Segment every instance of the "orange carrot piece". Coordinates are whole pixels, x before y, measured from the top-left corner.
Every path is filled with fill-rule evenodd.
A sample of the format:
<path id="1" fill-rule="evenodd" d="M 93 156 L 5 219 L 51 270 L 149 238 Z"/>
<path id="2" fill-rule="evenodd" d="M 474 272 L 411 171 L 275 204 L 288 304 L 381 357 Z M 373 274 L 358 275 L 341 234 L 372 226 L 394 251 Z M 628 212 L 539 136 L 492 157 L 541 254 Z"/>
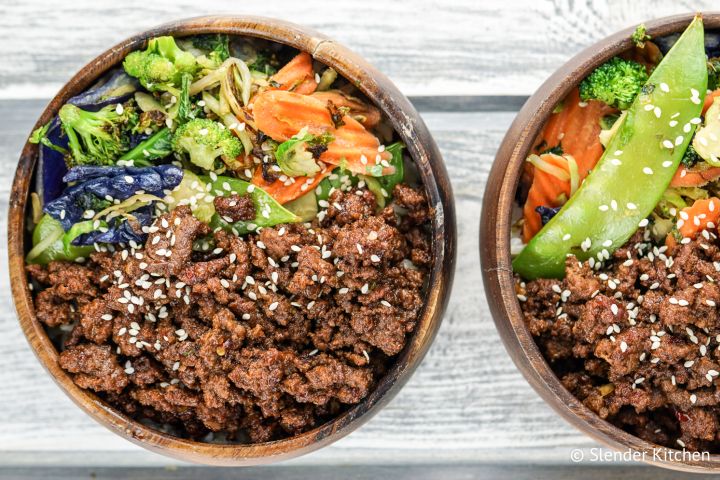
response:
<path id="1" fill-rule="evenodd" d="M 320 157 L 321 161 L 334 165 L 342 165 L 352 172 L 360 174 L 368 174 L 368 166 L 373 166 L 380 162 L 389 160 L 392 156 L 386 151 L 381 152 L 377 151 L 380 145 L 377 137 L 370 133 L 357 121 L 346 115 L 343 119 L 344 125 L 329 132 L 335 139 L 328 144 L 328 148 Z M 382 174 L 387 175 L 394 172 L 394 167 L 388 166 L 382 168 Z"/>
<path id="2" fill-rule="evenodd" d="M 273 90 L 260 93 L 256 96 L 253 107 L 253 114 L 257 128 L 278 142 L 284 142 L 304 128 L 313 135 L 329 134 L 335 139 L 328 144 L 328 149 L 321 155 L 320 160 L 333 165 L 342 165 L 350 171 L 360 174 L 368 174 L 368 168 L 379 162 L 390 160 L 391 156 L 387 151 L 379 152 L 380 143 L 376 136 L 369 132 L 357 121 L 348 115 L 343 116 L 344 126 L 335 127 L 326 104 L 314 97 L 285 91 Z M 394 170 L 390 165 L 382 168 L 382 175 L 392 174 Z"/>
<path id="3" fill-rule="evenodd" d="M 600 120 L 604 116 L 618 111 L 598 101 L 589 101 L 581 104 L 579 90 L 575 87 L 563 101 L 563 107 L 560 112 L 552 114 L 543 128 L 535 148 L 536 153 L 561 145 L 564 153 L 572 156 L 577 163 L 580 180 L 584 179 L 602 155 L 604 150 L 599 140 Z M 523 238 L 526 243 L 542 228 L 541 219 L 535 208 L 539 206 L 560 207 L 558 198 L 563 192 L 568 198 L 570 194 L 570 182 L 565 182 L 528 164 L 529 170 L 533 172 L 533 178 L 523 212 L 524 219 Z M 567 167 L 554 155 L 542 155 L 541 158 L 565 169 Z"/>
<path id="4" fill-rule="evenodd" d="M 675 248 L 677 245 L 677 241 L 672 233 L 668 233 L 666 236 L 665 240 L 665 244 L 668 248 L 668 252 L 670 252 L 670 254 L 674 253 Z"/>
<path id="5" fill-rule="evenodd" d="M 278 142 L 286 141 L 296 134 L 303 128 L 307 128 L 308 132 L 314 135 L 320 135 L 331 129 L 333 125 L 330 113 L 324 103 L 309 96 L 277 90 L 268 90 L 257 95 L 254 100 L 252 113 L 258 129 Z"/>
<path id="6" fill-rule="evenodd" d="M 297 55 L 270 78 L 270 81 L 280 85 L 276 88 L 280 90 L 294 91 L 303 94 L 309 94 L 315 91 L 317 84 L 312 65 L 312 58 L 307 52 L 303 52 Z"/>
<path id="7" fill-rule="evenodd" d="M 592 100 L 581 104 L 579 91 L 576 87 L 563 101 L 563 107 L 561 111 L 552 115 L 546 123 L 540 136 L 540 142 L 544 141 L 542 151 L 560 145 L 564 153 L 572 155 L 578 165 L 580 180 L 584 179 L 602 155 L 603 147 L 599 140 L 599 134 L 601 130 L 600 121 L 604 116 L 618 111 L 601 102 Z"/>
<path id="8" fill-rule="evenodd" d="M 705 98 L 702 111 L 702 115 L 705 115 L 707 111 L 710 107 L 714 101 L 716 97 L 720 96 L 720 89 L 717 89 L 708 94 Z"/>
<path id="9" fill-rule="evenodd" d="M 670 187 L 700 187 L 705 185 L 711 181 L 715 180 L 720 177 L 720 167 L 713 167 L 702 170 L 690 170 L 681 165 L 676 172 L 670 184 Z"/>
<path id="10" fill-rule="evenodd" d="M 534 175 L 532 183 L 528 193 L 528 196 L 523 208 L 523 240 L 526 244 L 542 227 L 541 215 L 535 211 L 538 206 L 544 206 L 557 207 L 562 205 L 563 193 L 565 199 L 569 198 L 571 189 L 570 181 L 563 181 L 551 174 L 534 167 Z M 566 171 L 567 171 L 567 163 L 559 156 L 552 154 L 545 154 L 540 157 L 545 161 Z"/>
<path id="11" fill-rule="evenodd" d="M 262 175 L 262 166 L 258 166 L 255 171 L 251 182 L 261 188 L 277 201 L 282 204 L 292 201 L 311 191 L 327 176 L 331 173 L 332 168 L 326 168 L 313 177 L 294 177 L 294 181 L 290 182 L 286 185 L 286 182 L 279 179 L 271 183 L 266 182 Z"/>
<path id="12" fill-rule="evenodd" d="M 692 206 L 683 209 L 678 222 L 682 224 L 679 227 L 679 231 L 683 237 L 693 237 L 699 232 L 707 228 L 716 228 L 718 219 L 720 216 L 720 199 L 714 197 L 706 199 L 699 199 L 694 202 Z"/>
<path id="13" fill-rule="evenodd" d="M 312 94 L 313 98 L 317 98 L 327 105 L 329 101 L 338 107 L 345 107 L 349 109 L 349 115 L 358 120 L 365 128 L 370 129 L 374 128 L 381 121 L 381 114 L 378 109 L 354 97 L 349 96 L 337 90 L 328 90 L 330 91 L 316 92 Z"/>

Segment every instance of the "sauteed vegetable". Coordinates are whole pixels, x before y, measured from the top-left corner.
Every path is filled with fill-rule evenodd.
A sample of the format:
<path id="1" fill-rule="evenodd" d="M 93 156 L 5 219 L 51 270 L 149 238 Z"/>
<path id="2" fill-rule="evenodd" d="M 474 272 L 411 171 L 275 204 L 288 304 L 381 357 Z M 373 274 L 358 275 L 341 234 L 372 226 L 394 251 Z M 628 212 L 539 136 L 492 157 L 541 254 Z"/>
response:
<path id="1" fill-rule="evenodd" d="M 383 114 L 360 94 L 356 86 L 305 53 L 270 43 L 215 34 L 184 38 L 151 38 L 146 48 L 131 53 L 96 86 L 66 102 L 55 119 L 35 131 L 30 140 L 40 146 L 30 222 L 33 229 L 26 259 L 36 314 L 58 349 L 58 363 L 79 387 L 90 390 L 118 411 L 163 431 L 200 441 L 233 442 L 264 442 L 308 432 L 365 399 L 404 348 L 423 308 L 426 282 L 433 261 L 429 227 L 433 213 L 420 185 L 408 185 L 415 167 Z"/>

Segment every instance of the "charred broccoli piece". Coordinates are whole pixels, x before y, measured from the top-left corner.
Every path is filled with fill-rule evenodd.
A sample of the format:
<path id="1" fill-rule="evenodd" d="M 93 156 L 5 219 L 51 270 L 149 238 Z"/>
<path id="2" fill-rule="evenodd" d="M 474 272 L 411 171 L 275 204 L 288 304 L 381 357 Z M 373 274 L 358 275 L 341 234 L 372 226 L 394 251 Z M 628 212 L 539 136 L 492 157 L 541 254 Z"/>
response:
<path id="1" fill-rule="evenodd" d="M 137 78 L 144 87 L 151 91 L 167 91 L 177 95 L 184 74 L 194 75 L 198 71 L 199 66 L 194 55 L 179 48 L 172 36 L 164 36 L 151 39 L 148 43 L 146 50 L 132 52 L 125 59 L 123 63 L 124 68 L 128 75 Z"/>
<path id="2" fill-rule="evenodd" d="M 177 128 L 174 134 L 172 144 L 173 149 L 176 153 L 189 155 L 190 161 L 194 164 L 206 170 L 213 170 L 216 159 L 220 158 L 227 163 L 232 163 L 234 159 L 243 152 L 243 146 L 239 139 L 220 123 L 209 119 L 193 119 Z"/>
<path id="3" fill-rule="evenodd" d="M 134 127 L 137 122 L 137 114 L 133 108 L 129 106 L 125 107 L 121 104 L 106 106 L 96 112 L 87 111 L 71 104 L 65 104 L 60 110 L 58 115 L 64 132 L 68 138 L 69 153 L 66 157 L 66 161 L 70 167 L 78 165 L 113 165 L 116 159 L 129 148 L 129 133 Z"/>
<path id="4" fill-rule="evenodd" d="M 580 100 L 599 100 L 610 106 L 623 110 L 629 108 L 637 94 L 641 91 L 648 78 L 647 72 L 644 66 L 636 62 L 615 57 L 599 67 L 580 83 Z"/>

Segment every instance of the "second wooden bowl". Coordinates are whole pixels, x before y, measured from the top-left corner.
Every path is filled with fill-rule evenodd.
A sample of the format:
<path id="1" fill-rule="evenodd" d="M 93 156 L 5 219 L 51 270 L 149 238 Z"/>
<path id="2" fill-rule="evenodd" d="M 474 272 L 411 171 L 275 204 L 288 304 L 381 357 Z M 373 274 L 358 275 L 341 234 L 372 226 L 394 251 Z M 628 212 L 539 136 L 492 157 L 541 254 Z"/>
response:
<path id="1" fill-rule="evenodd" d="M 671 469 L 708 472 L 720 470 L 720 455 L 710 455 L 703 458 L 678 458 L 672 456 L 679 452 L 644 441 L 601 419 L 566 390 L 543 357 L 525 324 L 515 292 L 510 249 L 510 233 L 513 207 L 523 165 L 541 129 L 558 103 L 585 77 L 601 64 L 632 47 L 631 36 L 634 28 L 629 28 L 613 35 L 586 49 L 557 70 L 528 100 L 509 129 L 497 153 L 489 178 L 484 196 L 480 229 L 480 251 L 486 296 L 496 325 L 507 350 L 518 368 L 541 397 L 563 417 L 580 430 L 606 445 L 621 451 L 633 450 L 644 461 Z M 694 18 L 693 13 L 659 19 L 646 23 L 648 33 L 655 38 L 682 32 Z M 703 13 L 705 30 L 720 28 L 720 13 Z"/>
<path id="2" fill-rule="evenodd" d="M 371 417 L 397 393 L 420 363 L 437 333 L 449 296 L 455 264 L 456 232 L 454 206 L 448 176 L 438 149 L 421 118 L 404 95 L 384 75 L 351 51 L 318 33 L 290 23 L 266 18 L 241 16 L 195 18 L 163 25 L 135 36 L 109 49 L 87 65 L 69 81 L 48 105 L 36 123 L 35 128 L 47 123 L 67 100 L 88 88 L 109 69 L 119 64 L 129 52 L 143 47 L 148 38 L 164 35 L 184 36 L 207 33 L 220 33 L 265 39 L 310 53 L 314 59 L 331 67 L 355 85 L 385 114 L 416 164 L 429 202 L 436 212 L 431 229 L 434 259 L 424 306 L 414 332 L 391 368 L 365 400 L 333 420 L 302 435 L 267 443 L 248 445 L 202 443 L 178 438 L 148 427 L 118 412 L 93 394 L 79 388 L 58 364 L 58 353 L 36 318 L 24 268 L 26 248 L 26 208 L 38 151 L 36 145 L 26 143 L 20 158 L 10 196 L 8 235 L 9 264 L 13 297 L 21 326 L 35 354 L 56 382 L 73 401 L 96 420 L 114 432 L 148 449 L 183 460 L 216 465 L 251 465 L 275 462 L 313 451 L 346 435 Z"/>

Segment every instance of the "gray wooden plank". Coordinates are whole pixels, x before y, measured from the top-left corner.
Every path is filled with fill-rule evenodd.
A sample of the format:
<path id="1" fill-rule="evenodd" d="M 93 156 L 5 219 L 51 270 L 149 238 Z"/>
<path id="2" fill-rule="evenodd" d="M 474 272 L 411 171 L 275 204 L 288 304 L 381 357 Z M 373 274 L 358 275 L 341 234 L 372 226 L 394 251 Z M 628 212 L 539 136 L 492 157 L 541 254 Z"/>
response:
<path id="1" fill-rule="evenodd" d="M 49 97 L 78 69 L 97 54 L 125 37 L 154 25 L 177 18 L 214 13 L 242 13 L 279 17 L 310 26 L 349 46 L 387 73 L 407 95 L 475 95 L 504 94 L 525 95 L 532 92 L 551 72 L 583 48 L 615 31 L 654 17 L 689 11 L 717 8 L 713 0 L 658 0 L 651 3 L 632 0 L 534 0 L 496 1 L 455 0 L 451 3 L 434 0 L 339 2 L 328 3 L 321 0 L 307 0 L 299 4 L 290 0 L 239 3 L 233 0 L 219 0 L 211 3 L 188 0 L 128 0 L 121 2 L 28 0 L 0 3 L 0 95 L 4 98 Z"/>
<path id="2" fill-rule="evenodd" d="M 48 480 L 74 480 L 82 478 L 117 479 L 140 478 L 147 480 L 193 480 L 199 478 L 211 478 L 215 480 L 246 479 L 280 480 L 335 480 L 339 478 L 347 480 L 371 480 L 392 478 L 399 480 L 430 480 L 441 479 L 464 480 L 502 480 L 510 478 L 517 480 L 565 480 L 579 478 L 587 480 L 607 480 L 619 478 L 631 478 L 637 480 L 663 480 L 712 477 L 676 472 L 634 467 L 580 467 L 493 465 L 425 465 L 403 466 L 348 466 L 325 467 L 277 467 L 230 469 L 193 467 L 165 468 L 14 468 L 0 469 L 0 479 Z"/>

